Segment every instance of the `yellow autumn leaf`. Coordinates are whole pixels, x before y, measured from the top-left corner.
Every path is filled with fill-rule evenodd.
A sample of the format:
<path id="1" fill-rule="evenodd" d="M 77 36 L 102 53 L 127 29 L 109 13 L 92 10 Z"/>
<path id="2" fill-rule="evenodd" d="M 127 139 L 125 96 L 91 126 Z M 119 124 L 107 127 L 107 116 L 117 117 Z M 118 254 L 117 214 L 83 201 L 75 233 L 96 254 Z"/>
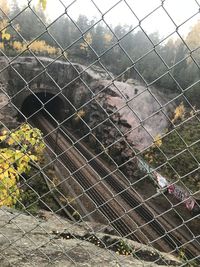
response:
<path id="1" fill-rule="evenodd" d="M 84 42 L 80 44 L 80 49 L 83 50 L 88 50 L 88 46 L 92 44 L 92 37 L 91 33 L 88 33 L 84 38 Z"/>
<path id="2" fill-rule="evenodd" d="M 174 112 L 174 118 L 172 119 L 172 123 L 173 123 L 179 119 L 183 120 L 184 118 L 185 112 L 185 108 L 183 104 L 183 102 L 178 106 L 177 106 Z"/>
<path id="3" fill-rule="evenodd" d="M 47 5 L 47 0 L 39 0 L 39 4 L 42 6 L 43 10 L 45 10 Z"/>
<path id="4" fill-rule="evenodd" d="M 5 205 L 11 207 L 17 203 L 17 200 L 20 196 L 20 191 L 18 187 L 18 184 L 20 180 L 20 174 L 24 173 L 28 174 L 31 168 L 30 163 L 31 160 L 38 160 L 44 149 L 45 145 L 43 141 L 41 132 L 38 129 L 34 128 L 27 124 L 23 124 L 19 129 L 14 131 L 10 132 L 3 131 L 0 136 L 0 139 L 4 139 L 6 146 L 5 148 L 0 148 L 0 206 Z"/>
<path id="5" fill-rule="evenodd" d="M 31 155 L 29 156 L 32 161 L 37 161 L 38 157 L 37 159 L 37 156 L 33 155 Z"/>
<path id="6" fill-rule="evenodd" d="M 2 135 L 1 137 L 0 135 L 0 141 L 4 141 L 7 137 L 6 135 Z"/>
<path id="7" fill-rule="evenodd" d="M 162 144 L 162 138 L 160 134 L 158 134 L 154 139 L 154 145 L 157 145 L 155 146 L 160 147 Z"/>
<path id="8" fill-rule="evenodd" d="M 6 33 L 6 29 L 5 28 L 2 32 L 2 40 L 6 40 L 9 41 L 11 37 L 12 36 L 8 33 Z"/>
<path id="9" fill-rule="evenodd" d="M 13 138 L 9 138 L 7 142 L 8 145 L 12 145 L 16 142 L 15 141 Z"/>
<path id="10" fill-rule="evenodd" d="M 107 33 L 104 35 L 104 38 L 106 42 L 106 43 L 110 43 L 112 39 L 113 38 L 111 34 Z"/>
<path id="11" fill-rule="evenodd" d="M 3 42 L 0 42 L 0 49 L 3 50 L 5 49 L 4 44 Z"/>

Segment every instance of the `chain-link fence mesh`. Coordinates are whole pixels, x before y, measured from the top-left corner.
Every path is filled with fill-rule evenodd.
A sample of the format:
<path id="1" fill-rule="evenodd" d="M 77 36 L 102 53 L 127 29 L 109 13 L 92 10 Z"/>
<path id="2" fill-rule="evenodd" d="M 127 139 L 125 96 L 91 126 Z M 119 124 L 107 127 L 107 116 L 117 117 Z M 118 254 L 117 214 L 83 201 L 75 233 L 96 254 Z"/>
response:
<path id="1" fill-rule="evenodd" d="M 199 42 L 200 28 L 199 17 L 200 3 L 196 1 L 172 1 L 168 0 L 150 1 L 100 1 L 96 0 L 80 1 L 54 0 L 28 1 L 0 0 L 0 51 L 1 55 L 0 88 L 1 125 L 0 186 L 0 234 L 1 266 L 87 266 L 199 266 L 199 209 L 199 162 L 200 158 L 199 149 L 200 134 L 199 97 Z"/>

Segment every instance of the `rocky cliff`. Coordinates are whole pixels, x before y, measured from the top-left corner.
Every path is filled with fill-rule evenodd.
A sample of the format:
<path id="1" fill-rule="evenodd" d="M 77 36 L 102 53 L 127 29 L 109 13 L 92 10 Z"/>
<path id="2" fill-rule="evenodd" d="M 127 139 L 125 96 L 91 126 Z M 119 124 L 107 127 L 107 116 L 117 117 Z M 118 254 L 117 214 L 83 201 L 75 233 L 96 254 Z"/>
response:
<path id="1" fill-rule="evenodd" d="M 75 64 L 58 61 L 55 62 L 48 58 L 19 57 L 10 63 L 2 57 L 0 59 L 0 81 L 4 88 L 1 91 L 1 95 L 0 99 L 4 106 L 6 106 L 5 100 L 8 96 L 12 98 L 6 100 L 8 104 L 13 106 L 16 113 L 20 110 L 22 105 L 26 98 L 32 94 L 45 93 L 57 94 L 66 104 L 66 114 L 62 110 L 63 119 L 65 119 L 75 111 L 74 108 L 78 110 L 83 108 L 86 112 L 86 121 L 92 130 L 96 125 L 105 121 L 105 125 L 109 121 L 111 126 L 114 130 L 102 137 L 103 146 L 107 145 L 105 139 L 114 141 L 115 136 L 114 132 L 116 128 L 119 133 L 126 134 L 127 139 L 136 149 L 141 150 L 149 146 L 157 135 L 165 131 L 169 124 L 168 116 L 173 108 L 172 104 L 167 104 L 168 100 L 168 96 L 160 93 L 159 90 L 152 87 L 148 87 L 135 80 L 128 80 L 127 82 L 111 81 L 110 74 L 98 68 L 92 67 L 88 68 L 79 64 Z M 94 129 L 94 132 L 98 134 L 98 130 Z"/>
<path id="2" fill-rule="evenodd" d="M 14 266 L 17 267 L 27 267 L 38 266 L 42 267 L 51 266 L 61 267 L 84 266 L 91 267 L 96 266 L 101 267 L 116 267 L 120 266 L 127 267 L 147 267 L 176 266 L 180 265 L 180 261 L 170 255 L 158 251 L 154 249 L 126 239 L 121 240 L 117 237 L 102 232 L 107 230 L 103 225 L 98 225 L 87 223 L 79 223 L 73 224 L 69 221 L 49 212 L 42 212 L 36 217 L 30 216 L 14 210 L 6 208 L 0 208 L 0 261 L 2 267 Z"/>
<path id="3" fill-rule="evenodd" d="M 123 166 L 122 169 L 128 178 L 135 177 L 136 164 L 134 158 L 135 152 L 143 150 L 149 146 L 157 135 L 163 133 L 168 126 L 170 113 L 174 108 L 171 103 L 168 105 L 168 96 L 160 93 L 156 88 L 144 86 L 139 82 L 134 80 L 130 80 L 126 82 L 112 81 L 109 74 L 100 69 L 90 68 L 77 64 L 68 63 L 60 61 L 53 62 L 50 58 L 19 57 L 10 63 L 3 58 L 0 59 L 1 66 L 0 79 L 1 84 L 0 103 L 1 112 L 0 117 L 2 126 L 5 126 L 10 129 L 17 125 L 16 115 L 23 113 L 22 105 L 29 97 L 29 102 L 25 105 L 34 111 L 35 96 L 31 98 L 34 95 L 41 96 L 45 99 L 46 94 L 55 99 L 54 94 L 60 101 L 53 103 L 52 107 L 57 109 L 48 111 L 53 114 L 57 114 L 59 121 L 65 120 L 67 125 L 72 117 L 72 126 L 76 129 L 80 129 L 81 134 L 88 134 L 87 142 L 99 152 L 106 153 L 110 160 L 119 165 Z M 82 114 L 80 120 L 77 120 L 77 114 Z M 59 103 L 63 103 L 63 107 L 59 107 Z M 59 114 L 63 115 L 59 119 Z"/>

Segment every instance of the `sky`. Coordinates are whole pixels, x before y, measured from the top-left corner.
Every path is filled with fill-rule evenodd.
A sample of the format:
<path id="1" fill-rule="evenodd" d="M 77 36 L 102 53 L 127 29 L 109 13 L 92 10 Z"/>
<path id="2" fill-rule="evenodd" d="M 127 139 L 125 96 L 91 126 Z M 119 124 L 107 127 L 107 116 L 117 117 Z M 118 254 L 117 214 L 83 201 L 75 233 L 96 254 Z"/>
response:
<path id="1" fill-rule="evenodd" d="M 185 36 L 191 28 L 200 18 L 200 0 L 47 0 L 47 7 L 45 12 L 52 21 L 65 12 L 65 8 L 68 14 L 71 18 L 76 20 L 80 14 L 86 15 L 90 19 L 95 18 L 95 21 L 103 18 L 106 23 L 110 26 L 114 26 L 118 24 L 124 25 L 125 24 L 132 25 L 133 27 L 137 27 L 140 20 L 142 29 L 148 33 L 157 32 L 164 38 L 176 30 L 176 26 L 180 26 L 178 30 L 180 34 Z M 21 5 L 28 2 L 31 0 L 17 0 Z M 33 4 L 37 4 L 39 0 L 32 0 Z M 176 38 L 176 33 L 172 37 Z"/>

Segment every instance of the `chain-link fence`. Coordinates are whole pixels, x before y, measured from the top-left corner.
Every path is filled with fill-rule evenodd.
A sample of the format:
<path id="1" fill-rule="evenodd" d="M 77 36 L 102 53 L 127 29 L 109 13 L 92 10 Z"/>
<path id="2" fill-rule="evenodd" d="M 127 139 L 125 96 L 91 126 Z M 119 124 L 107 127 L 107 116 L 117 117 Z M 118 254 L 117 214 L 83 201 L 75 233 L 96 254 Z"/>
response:
<path id="1" fill-rule="evenodd" d="M 0 58 L 1 66 L 0 75 L 1 139 L 0 170 L 0 234 L 1 266 L 199 266 L 200 239 L 199 234 L 199 192 L 200 188 L 199 171 L 200 155 L 199 151 L 200 133 L 199 49 L 200 26 L 199 17 L 200 3 L 196 1 L 161 0 L 155 1 L 133 1 L 129 0 L 111 1 L 86 0 L 82 1 L 48 0 L 28 1 L 0 0 Z"/>

